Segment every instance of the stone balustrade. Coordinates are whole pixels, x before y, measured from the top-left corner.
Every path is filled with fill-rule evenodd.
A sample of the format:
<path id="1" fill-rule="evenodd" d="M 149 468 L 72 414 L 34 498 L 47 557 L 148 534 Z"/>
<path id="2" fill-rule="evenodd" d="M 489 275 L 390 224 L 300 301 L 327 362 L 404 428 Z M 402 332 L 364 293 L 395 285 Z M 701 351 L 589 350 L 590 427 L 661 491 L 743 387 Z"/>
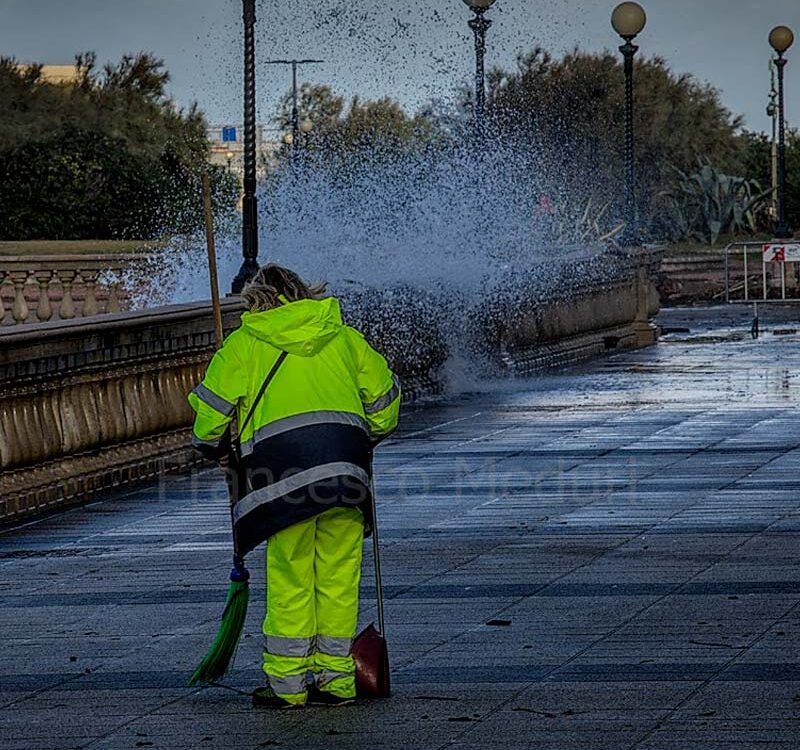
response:
<path id="1" fill-rule="evenodd" d="M 95 255 L 73 254 L 31 255 L 0 255 L 0 296 L 3 306 L 0 324 L 12 325 L 92 317 L 98 315 L 118 312 L 129 305 L 128 291 L 123 284 L 123 276 L 150 261 L 149 257 L 139 252 Z"/>
<path id="2" fill-rule="evenodd" d="M 186 398 L 203 373 L 216 345 L 210 304 L 164 307 L 153 311 L 119 313 L 76 321 L 66 320 L 2 329 L 0 338 L 0 520 L 14 520 L 78 502 L 103 489 L 161 473 L 172 467 L 185 467 L 196 459 L 190 445 L 189 427 L 192 414 Z M 241 309 L 238 301 L 224 302 L 226 329 L 236 326 Z"/>

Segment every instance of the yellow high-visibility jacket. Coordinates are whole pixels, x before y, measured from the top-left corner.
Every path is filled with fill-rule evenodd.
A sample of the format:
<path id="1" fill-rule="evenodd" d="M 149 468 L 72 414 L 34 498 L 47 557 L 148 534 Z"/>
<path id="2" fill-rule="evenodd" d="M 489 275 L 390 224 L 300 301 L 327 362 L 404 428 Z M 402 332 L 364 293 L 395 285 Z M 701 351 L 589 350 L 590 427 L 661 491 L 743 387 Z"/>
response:
<path id="1" fill-rule="evenodd" d="M 213 358 L 203 380 L 188 397 L 196 413 L 192 443 L 209 456 L 218 450 L 235 413 L 242 424 L 265 378 L 282 351 L 288 352 L 240 438 L 250 491 L 234 506 L 234 526 L 245 536 L 262 540 L 282 529 L 336 506 L 359 507 L 369 516 L 371 455 L 373 444 L 389 435 L 397 426 L 401 397 L 400 385 L 383 356 L 376 352 L 356 330 L 343 324 L 337 298 L 291 302 L 263 312 L 242 314 L 242 325 L 228 337 Z"/>

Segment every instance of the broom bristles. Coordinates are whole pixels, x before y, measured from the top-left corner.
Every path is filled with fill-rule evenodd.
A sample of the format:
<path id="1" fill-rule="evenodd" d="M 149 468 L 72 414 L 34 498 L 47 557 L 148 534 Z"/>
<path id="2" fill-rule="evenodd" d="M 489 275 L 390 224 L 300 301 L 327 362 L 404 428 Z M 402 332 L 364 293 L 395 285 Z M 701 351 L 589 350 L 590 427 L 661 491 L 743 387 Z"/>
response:
<path id="1" fill-rule="evenodd" d="M 249 588 L 247 580 L 230 582 L 225 607 L 217 634 L 213 643 L 202 661 L 193 674 L 189 682 L 189 686 L 193 686 L 198 683 L 209 683 L 217 681 L 223 677 L 232 664 L 243 629 L 245 621 L 249 598 Z"/>

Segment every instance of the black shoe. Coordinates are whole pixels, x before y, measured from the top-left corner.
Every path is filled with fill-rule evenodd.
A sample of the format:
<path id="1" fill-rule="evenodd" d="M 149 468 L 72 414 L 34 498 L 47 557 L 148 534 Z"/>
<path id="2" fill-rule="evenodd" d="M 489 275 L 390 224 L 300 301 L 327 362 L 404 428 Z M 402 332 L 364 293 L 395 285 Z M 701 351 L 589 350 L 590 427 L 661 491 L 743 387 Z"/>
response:
<path id="1" fill-rule="evenodd" d="M 269 685 L 255 690 L 252 695 L 252 704 L 254 708 L 277 709 L 283 709 L 302 708 L 303 704 L 293 704 L 277 695 Z"/>
<path id="2" fill-rule="evenodd" d="M 314 685 L 309 687 L 308 696 L 308 703 L 312 705 L 339 706 L 349 705 L 356 702 L 355 697 L 348 698 L 337 696 L 329 692 L 320 689 Z"/>

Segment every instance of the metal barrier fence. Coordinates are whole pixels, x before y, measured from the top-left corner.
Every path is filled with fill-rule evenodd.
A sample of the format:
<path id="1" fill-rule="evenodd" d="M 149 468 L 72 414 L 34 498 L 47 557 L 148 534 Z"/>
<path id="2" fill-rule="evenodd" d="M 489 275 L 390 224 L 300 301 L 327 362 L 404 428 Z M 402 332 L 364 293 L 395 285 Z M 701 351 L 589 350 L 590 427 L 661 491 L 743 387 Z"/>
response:
<path id="1" fill-rule="evenodd" d="M 800 243 L 791 242 L 783 243 L 773 241 L 768 243 L 760 242 L 748 242 L 732 243 L 725 248 L 725 303 L 772 302 L 800 302 Z M 741 281 L 733 282 L 733 262 L 741 254 L 742 277 Z M 752 258 L 753 250 L 757 250 L 760 257 L 756 259 Z M 755 265 L 755 273 L 751 272 Z"/>

